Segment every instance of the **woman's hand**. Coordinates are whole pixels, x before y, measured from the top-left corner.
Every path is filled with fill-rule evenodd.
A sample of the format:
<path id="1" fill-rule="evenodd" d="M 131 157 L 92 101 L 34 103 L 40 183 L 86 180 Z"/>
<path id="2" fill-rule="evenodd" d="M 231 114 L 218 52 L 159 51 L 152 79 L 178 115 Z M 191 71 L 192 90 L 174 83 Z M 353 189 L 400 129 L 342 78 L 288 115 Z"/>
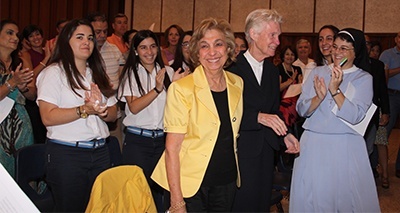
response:
<path id="1" fill-rule="evenodd" d="M 389 121 L 389 116 L 390 118 L 389 114 L 382 114 L 380 118 L 379 125 L 381 126 L 385 126 L 387 125 Z"/>
<path id="2" fill-rule="evenodd" d="M 186 76 L 190 73 L 190 69 L 189 68 L 185 69 L 182 73 L 182 69 L 180 68 L 174 72 L 172 79 L 172 81 L 175 81 L 180 79 Z"/>
<path id="3" fill-rule="evenodd" d="M 314 84 L 314 88 L 317 95 L 317 98 L 321 101 L 325 98 L 327 91 L 324 79 L 321 77 L 320 79 L 318 75 L 316 75 L 313 82 Z"/>
<path id="4" fill-rule="evenodd" d="M 90 92 L 88 91 L 85 92 L 85 103 L 83 107 L 86 112 L 86 113 L 91 114 L 97 115 L 101 117 L 106 117 L 108 112 L 107 111 L 107 101 L 105 97 L 103 100 L 103 95 L 98 87 L 95 83 L 91 83 L 91 88 Z"/>
<path id="5" fill-rule="evenodd" d="M 27 68 L 21 69 L 22 65 L 22 63 L 19 65 L 18 65 L 15 71 L 11 71 L 12 77 L 9 81 L 10 85 L 11 85 L 14 87 L 18 87 L 19 90 L 23 92 L 24 91 L 26 90 L 27 86 L 27 84 L 31 82 L 33 79 L 34 75 L 33 71 L 30 71 L 29 68 Z"/>
<path id="6" fill-rule="evenodd" d="M 158 91 L 162 91 L 164 87 L 164 80 L 166 72 L 166 70 L 167 69 L 163 68 L 157 73 L 156 78 L 156 87 Z"/>
<path id="7" fill-rule="evenodd" d="M 329 89 L 331 93 L 332 94 L 336 92 L 339 88 L 340 85 L 343 80 L 343 72 L 340 66 L 338 65 L 333 65 L 333 67 L 331 71 L 331 79 L 329 83 Z"/>

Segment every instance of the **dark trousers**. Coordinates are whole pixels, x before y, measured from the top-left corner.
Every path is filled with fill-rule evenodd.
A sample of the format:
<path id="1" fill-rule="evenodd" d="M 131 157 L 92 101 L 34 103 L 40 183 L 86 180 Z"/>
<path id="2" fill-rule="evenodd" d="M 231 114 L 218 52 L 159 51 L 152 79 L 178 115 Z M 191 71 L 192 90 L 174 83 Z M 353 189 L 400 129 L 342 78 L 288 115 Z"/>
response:
<path id="1" fill-rule="evenodd" d="M 52 191 L 55 203 L 55 212 L 84 212 L 88 203 L 92 186 L 97 176 L 103 171 L 109 168 L 110 164 L 109 153 L 107 146 L 105 146 L 95 149 L 80 148 L 56 144 L 49 142 L 47 144 L 47 181 Z"/>
<path id="2" fill-rule="evenodd" d="M 249 158 L 242 158 L 239 151 L 239 165 L 241 176 L 241 186 L 238 190 L 236 194 L 233 206 L 233 212 L 270 212 L 270 205 L 272 186 L 273 177 L 274 161 L 274 151 L 270 145 L 265 144 L 262 151 L 260 155 Z"/>
<path id="3" fill-rule="evenodd" d="M 122 154 L 123 156 L 123 164 L 132 165 L 136 165 L 142 168 L 145 176 L 150 186 L 155 203 L 159 212 L 164 212 L 163 201 L 163 189 L 159 185 L 152 181 L 150 177 L 157 163 L 165 149 L 165 137 L 153 138 L 141 136 L 126 132 L 125 140 L 123 146 Z"/>
<path id="4" fill-rule="evenodd" d="M 392 130 L 395 126 L 399 115 L 400 113 L 400 94 L 390 94 L 389 92 L 390 113 L 390 116 L 388 125 L 386 127 L 388 135 L 388 141 Z M 396 170 L 400 170 L 400 146 L 399 148 L 396 161 Z"/>
<path id="5" fill-rule="evenodd" d="M 183 199 L 185 200 L 187 212 L 231 212 L 235 193 L 237 189 L 236 181 L 225 185 L 215 186 L 201 186 L 198 192 L 192 197 Z M 166 209 L 170 207 L 170 193 L 166 190 L 166 197 L 165 202 L 167 205 Z"/>

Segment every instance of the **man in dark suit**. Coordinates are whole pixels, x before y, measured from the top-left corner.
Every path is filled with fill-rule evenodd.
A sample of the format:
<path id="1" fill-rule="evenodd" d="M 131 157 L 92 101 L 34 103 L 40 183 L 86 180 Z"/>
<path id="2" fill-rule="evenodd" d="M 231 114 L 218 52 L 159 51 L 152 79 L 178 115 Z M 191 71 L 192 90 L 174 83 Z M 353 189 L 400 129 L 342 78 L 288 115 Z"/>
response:
<path id="1" fill-rule="evenodd" d="M 249 49 L 244 53 L 240 53 L 237 58 L 237 62 L 230 68 L 230 71 L 242 77 L 244 82 L 244 112 L 240 129 L 240 136 L 238 140 L 238 150 L 239 166 L 241 177 L 241 186 L 236 194 L 233 208 L 233 212 L 266 212 L 270 211 L 270 203 L 272 187 L 274 160 L 274 150 L 278 150 L 280 145 L 279 141 L 283 140 L 287 148 L 286 153 L 299 153 L 299 142 L 291 133 L 287 134 L 287 128 L 284 122 L 279 116 L 280 95 L 279 86 L 279 70 L 270 62 L 266 58 L 273 56 L 279 43 L 279 36 L 281 33 L 280 25 L 283 19 L 275 10 L 259 9 L 250 13 L 246 19 L 246 23 L 245 30 L 246 38 L 249 43 Z"/>

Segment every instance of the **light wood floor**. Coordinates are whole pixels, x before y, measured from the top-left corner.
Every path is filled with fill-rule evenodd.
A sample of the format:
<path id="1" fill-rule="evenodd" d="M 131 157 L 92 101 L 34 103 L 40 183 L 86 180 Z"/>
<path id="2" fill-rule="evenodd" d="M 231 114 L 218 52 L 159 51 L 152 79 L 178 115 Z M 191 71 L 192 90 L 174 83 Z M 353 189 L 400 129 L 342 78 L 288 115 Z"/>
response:
<path id="1" fill-rule="evenodd" d="M 400 178 L 395 177 L 395 164 L 397 156 L 397 152 L 399 148 L 400 140 L 400 129 L 394 129 L 389 139 L 389 167 L 388 165 L 390 188 L 388 189 L 384 189 L 381 187 L 381 183 L 379 178 L 376 179 L 376 183 L 378 194 L 381 209 L 382 213 L 400 212 Z M 283 208 L 285 212 L 288 212 L 289 207 L 288 200 L 284 198 L 282 201 Z M 271 208 L 271 212 L 276 212 L 277 208 L 276 210 L 275 206 Z"/>

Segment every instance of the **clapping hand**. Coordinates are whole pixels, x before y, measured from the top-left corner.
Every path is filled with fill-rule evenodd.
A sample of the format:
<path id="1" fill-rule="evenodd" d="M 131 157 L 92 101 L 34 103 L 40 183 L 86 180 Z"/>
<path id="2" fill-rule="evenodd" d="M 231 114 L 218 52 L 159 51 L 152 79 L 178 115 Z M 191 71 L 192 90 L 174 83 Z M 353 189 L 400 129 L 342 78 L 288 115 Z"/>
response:
<path id="1" fill-rule="evenodd" d="M 180 79 L 186 76 L 190 73 L 190 69 L 188 68 L 187 68 L 183 71 L 182 72 L 182 68 L 180 68 L 174 72 L 172 81 L 175 81 Z"/>
<path id="2" fill-rule="evenodd" d="M 158 91 L 162 91 L 164 87 L 164 81 L 166 70 L 167 69 L 163 68 L 157 73 L 156 78 L 156 87 Z"/>
<path id="3" fill-rule="evenodd" d="M 11 71 L 12 76 L 12 80 L 17 84 L 17 86 L 20 91 L 25 91 L 27 88 L 27 84 L 31 82 L 33 79 L 34 73 L 27 68 L 21 69 L 22 65 L 22 63 L 18 65 L 15 71 Z"/>
<path id="4" fill-rule="evenodd" d="M 323 78 L 321 76 L 321 78 L 317 75 L 316 75 L 313 82 L 314 84 L 314 88 L 318 98 L 321 102 L 325 97 L 327 92 L 327 89 Z"/>
<path id="5" fill-rule="evenodd" d="M 88 114 L 93 114 L 97 115 L 101 117 L 106 117 L 108 112 L 107 109 L 106 100 L 107 102 L 106 98 L 103 98 L 103 96 L 100 90 L 96 84 L 95 83 L 91 83 L 91 90 L 85 92 L 85 109 Z"/>

